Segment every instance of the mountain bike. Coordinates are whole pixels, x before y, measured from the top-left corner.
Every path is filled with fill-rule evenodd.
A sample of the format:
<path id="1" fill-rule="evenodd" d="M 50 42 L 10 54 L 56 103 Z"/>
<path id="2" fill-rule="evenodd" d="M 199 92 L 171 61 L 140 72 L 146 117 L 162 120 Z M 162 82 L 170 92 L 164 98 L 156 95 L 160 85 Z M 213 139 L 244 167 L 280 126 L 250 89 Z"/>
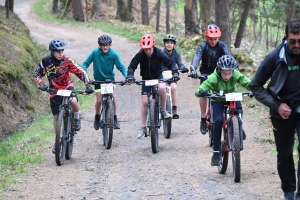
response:
<path id="1" fill-rule="evenodd" d="M 77 91 L 67 90 L 60 90 L 48 89 L 47 92 L 50 93 L 57 93 L 55 94 L 63 97 L 63 98 L 60 106 L 55 134 L 55 156 L 56 164 L 59 166 L 63 165 L 65 159 L 69 160 L 72 156 L 73 147 L 74 143 L 74 138 L 76 137 L 75 122 L 73 111 L 70 103 L 71 95 L 72 94 L 76 93 L 77 94 L 83 94 L 86 92 L 82 90 Z"/>
<path id="2" fill-rule="evenodd" d="M 173 78 L 172 71 L 164 71 L 163 74 L 163 79 L 168 80 L 167 82 L 166 80 L 166 111 L 173 115 L 172 110 L 172 93 L 170 84 L 173 82 L 178 82 L 176 81 L 180 80 L 179 76 L 175 81 L 175 78 Z M 163 127 L 164 135 L 166 139 L 169 139 L 171 135 L 172 122 L 172 118 L 168 118 L 170 119 L 164 119 L 163 122 Z"/>
<path id="3" fill-rule="evenodd" d="M 222 135 L 220 151 L 221 157 L 221 161 L 218 166 L 218 170 L 220 174 L 224 174 L 226 171 L 228 166 L 228 162 L 229 152 L 232 151 L 232 161 L 234 180 L 235 182 L 239 182 L 241 177 L 241 162 L 240 151 L 243 150 L 243 139 L 242 116 L 242 111 L 237 109 L 236 108 L 236 101 L 241 101 L 244 96 L 248 96 L 253 97 L 252 92 L 234 93 L 230 93 L 224 94 L 221 91 L 220 94 L 212 93 L 214 94 L 208 94 L 205 98 L 225 98 L 226 102 L 224 105 L 224 118 Z"/>
<path id="4" fill-rule="evenodd" d="M 91 85 L 100 84 L 101 86 L 102 102 L 100 116 L 100 128 L 102 129 L 103 141 L 103 145 L 104 145 L 106 149 L 110 149 L 111 147 L 113 137 L 114 123 L 114 106 L 113 101 L 114 101 L 113 97 L 114 85 L 118 84 L 122 86 L 125 85 L 125 81 L 114 81 L 110 79 L 108 79 L 104 81 L 91 81 Z"/>
<path id="5" fill-rule="evenodd" d="M 145 137 L 150 136 L 151 138 L 151 145 L 153 154 L 158 152 L 158 147 L 159 139 L 158 130 L 161 126 L 161 104 L 160 95 L 158 92 L 158 84 L 159 82 L 178 81 L 180 77 L 176 76 L 174 78 L 168 79 L 143 80 L 139 81 L 140 80 L 135 80 L 135 83 L 139 85 L 144 84 L 147 86 L 152 86 L 151 91 L 148 95 L 148 99 L 147 120 L 147 126 L 149 129 L 149 134 L 146 134 Z M 171 132 L 171 123 L 169 123 L 169 124 L 165 126 L 166 130 L 164 134 L 168 133 L 167 134 Z M 162 119 L 165 120 L 169 120 L 167 119 Z"/>
<path id="6" fill-rule="evenodd" d="M 207 126 L 206 132 L 208 132 L 208 137 L 209 135 L 208 142 L 210 147 L 214 146 L 213 145 L 213 141 L 214 129 L 213 130 L 214 123 L 213 116 L 213 112 L 211 104 L 211 101 L 209 97 L 208 99 L 208 106 L 206 114 L 206 128 Z M 203 81 L 207 79 L 209 75 L 205 74 L 198 75 L 197 73 L 197 76 L 192 78 L 194 78 L 199 79 Z M 188 77 L 193 77 L 190 75 L 188 75 Z"/>

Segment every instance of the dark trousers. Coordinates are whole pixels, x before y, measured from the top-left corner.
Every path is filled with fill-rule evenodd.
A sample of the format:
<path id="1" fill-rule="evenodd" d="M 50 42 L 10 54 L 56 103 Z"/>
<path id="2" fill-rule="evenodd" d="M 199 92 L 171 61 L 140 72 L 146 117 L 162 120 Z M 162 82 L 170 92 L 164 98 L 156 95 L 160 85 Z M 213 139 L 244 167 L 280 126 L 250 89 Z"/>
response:
<path id="1" fill-rule="evenodd" d="M 296 131 L 299 139 L 300 133 L 300 114 L 293 114 L 288 118 L 290 119 L 274 118 L 271 117 L 272 127 L 274 133 L 275 141 L 277 152 L 277 168 L 281 182 L 281 187 L 284 192 L 292 192 L 296 191 L 296 182 L 295 167 L 293 157 L 293 153 L 294 139 L 295 133 Z M 298 157 L 299 155 L 300 147 L 298 144 Z M 298 183 L 298 192 L 300 188 L 300 183 Z M 298 161 L 298 171 L 299 173 L 299 165 L 300 161 Z M 299 180 L 300 175 L 298 172 L 298 180 Z"/>
<path id="2" fill-rule="evenodd" d="M 223 116 L 224 110 L 224 104 L 228 102 L 221 102 L 211 101 L 212 108 L 213 110 L 214 124 L 214 128 L 213 149 L 214 151 L 218 151 L 220 150 L 221 136 L 222 131 L 222 127 L 224 120 L 224 114 Z M 242 110 L 242 106 L 240 101 L 237 101 L 236 104 L 236 109 Z"/>

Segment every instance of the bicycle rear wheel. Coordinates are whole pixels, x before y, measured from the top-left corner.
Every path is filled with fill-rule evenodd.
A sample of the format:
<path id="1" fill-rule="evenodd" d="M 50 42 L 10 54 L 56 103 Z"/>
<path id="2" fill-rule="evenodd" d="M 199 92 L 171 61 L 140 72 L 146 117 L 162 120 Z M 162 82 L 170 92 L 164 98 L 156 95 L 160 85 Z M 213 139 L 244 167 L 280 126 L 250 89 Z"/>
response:
<path id="1" fill-rule="evenodd" d="M 74 127 L 75 127 L 74 120 L 73 112 L 72 110 L 71 117 L 72 115 L 70 122 L 71 120 L 70 125 L 70 130 L 69 128 L 70 132 L 66 135 L 68 136 L 67 139 L 66 155 L 66 159 L 69 160 L 71 159 L 72 155 L 73 146 L 74 142 L 74 138 L 76 133 Z"/>
<path id="2" fill-rule="evenodd" d="M 107 99 L 106 104 L 106 108 L 103 112 L 102 114 L 105 115 L 105 119 L 104 124 L 102 131 L 103 135 L 103 142 L 106 149 L 110 149 L 111 147 L 113 135 L 113 131 L 114 117 L 114 111 L 112 99 Z"/>
<path id="3" fill-rule="evenodd" d="M 156 125 L 158 120 L 158 116 L 159 116 L 157 104 L 155 99 L 152 99 L 150 102 L 150 126 L 149 130 L 151 139 L 151 145 L 153 154 L 158 152 L 158 141 L 159 137 L 158 132 L 158 127 Z"/>
<path id="4" fill-rule="evenodd" d="M 168 118 L 170 119 L 164 119 L 163 122 L 163 129 L 165 138 L 169 139 L 171 134 L 172 120 L 172 118 Z M 169 95 L 167 95 L 166 106 L 166 111 L 170 113 L 172 113 L 172 104 L 171 99 Z"/>
<path id="5" fill-rule="evenodd" d="M 220 174 L 224 174 L 226 172 L 228 165 L 228 161 L 229 153 L 226 149 L 226 144 L 224 140 L 222 140 L 221 143 L 220 151 L 221 157 L 221 161 L 218 167 L 218 170 Z"/>
<path id="6" fill-rule="evenodd" d="M 239 122 L 237 117 L 235 116 L 233 116 L 230 122 L 230 128 L 233 147 L 232 145 L 232 161 L 234 180 L 236 182 L 240 182 L 241 172 L 241 167 L 240 148 L 240 139 L 239 126 Z"/>
<path id="7" fill-rule="evenodd" d="M 212 147 L 213 145 L 213 136 L 214 132 L 213 127 L 213 123 L 210 121 L 212 116 L 211 115 L 210 109 L 208 109 L 208 112 L 206 120 L 207 125 L 208 129 L 209 142 L 209 146 Z"/>
<path id="8" fill-rule="evenodd" d="M 57 124 L 55 138 L 55 157 L 57 165 L 59 166 L 63 165 L 65 159 L 67 142 L 65 135 L 66 135 L 65 133 L 67 130 L 67 121 L 66 110 L 62 109 L 59 113 Z"/>

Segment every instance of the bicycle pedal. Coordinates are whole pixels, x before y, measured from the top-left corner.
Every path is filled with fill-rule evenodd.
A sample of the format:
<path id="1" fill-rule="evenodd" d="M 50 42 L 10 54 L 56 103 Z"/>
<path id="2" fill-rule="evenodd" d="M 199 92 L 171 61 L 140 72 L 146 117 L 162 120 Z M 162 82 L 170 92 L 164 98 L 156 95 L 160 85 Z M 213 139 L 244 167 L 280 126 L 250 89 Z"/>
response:
<path id="1" fill-rule="evenodd" d="M 179 119 L 179 115 L 177 114 L 173 114 L 173 119 Z"/>

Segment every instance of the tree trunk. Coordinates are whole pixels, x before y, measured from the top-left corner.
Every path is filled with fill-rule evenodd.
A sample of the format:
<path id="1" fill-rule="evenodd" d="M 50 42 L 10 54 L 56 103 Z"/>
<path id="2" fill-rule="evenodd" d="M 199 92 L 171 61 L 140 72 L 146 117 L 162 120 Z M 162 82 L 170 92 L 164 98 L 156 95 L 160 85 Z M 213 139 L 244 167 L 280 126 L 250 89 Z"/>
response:
<path id="1" fill-rule="evenodd" d="M 52 13 L 58 13 L 58 0 L 53 0 Z"/>
<path id="2" fill-rule="evenodd" d="M 170 33 L 170 0 L 166 0 L 165 4 L 166 2 L 166 32 L 167 34 Z"/>
<path id="3" fill-rule="evenodd" d="M 141 3 L 142 19 L 142 24 L 145 25 L 149 25 L 149 20 L 148 5 L 148 0 L 142 0 Z"/>
<path id="4" fill-rule="evenodd" d="M 9 11 L 14 12 L 14 0 L 6 0 L 5 3 L 5 7 L 9 9 Z"/>
<path id="5" fill-rule="evenodd" d="M 127 21 L 129 21 L 131 18 L 131 14 L 126 5 L 125 0 L 117 0 L 117 8 L 116 19 L 118 19 L 124 22 Z"/>
<path id="6" fill-rule="evenodd" d="M 127 0 L 127 7 L 130 14 L 130 19 L 133 17 L 132 14 L 133 0 Z"/>
<path id="7" fill-rule="evenodd" d="M 69 11 L 68 10 L 69 7 L 72 1 L 73 0 L 67 0 L 64 12 L 63 17 L 65 17 Z"/>
<path id="8" fill-rule="evenodd" d="M 216 4 L 215 3 L 216 13 L 216 24 L 219 26 L 222 33 L 220 40 L 221 40 L 228 45 L 229 48 L 231 43 L 230 32 L 230 23 L 229 4 L 229 0 L 215 0 Z"/>
<path id="9" fill-rule="evenodd" d="M 9 19 L 10 17 L 9 11 L 10 13 L 9 8 L 9 0 L 7 0 L 5 1 L 6 13 L 6 18 Z"/>
<path id="10" fill-rule="evenodd" d="M 83 11 L 82 4 L 81 0 L 72 0 L 73 15 L 75 20 L 76 21 L 80 21 L 84 22 L 84 15 Z"/>
<path id="11" fill-rule="evenodd" d="M 244 9 L 241 17 L 238 30 L 236 36 L 235 42 L 234 44 L 235 48 L 239 48 L 241 44 L 241 43 L 244 33 L 249 12 L 252 2 L 252 0 L 247 0 L 245 6 L 244 4 Z"/>
<path id="12" fill-rule="evenodd" d="M 288 24 L 291 20 L 295 19 L 295 14 L 296 0 L 289 0 L 289 4 L 287 6 L 287 19 L 286 24 Z"/>
<path id="13" fill-rule="evenodd" d="M 196 7 L 195 3 L 196 4 L 195 0 L 185 0 L 184 14 L 185 16 L 185 33 L 188 34 L 199 34 L 199 30 L 197 26 Z"/>
<path id="14" fill-rule="evenodd" d="M 159 24 L 160 20 L 160 11 L 161 1 L 159 0 L 157 2 L 157 8 L 156 23 L 156 32 L 159 33 L 159 29 L 160 23 Z"/>
<path id="15" fill-rule="evenodd" d="M 206 28 L 209 24 L 211 24 L 215 23 L 215 0 L 200 0 L 201 11 L 202 15 L 201 13 L 202 18 L 201 23 L 201 30 L 204 32 Z"/>
<path id="16" fill-rule="evenodd" d="M 102 1 L 98 0 L 94 0 L 93 2 L 92 11 L 92 19 L 99 19 L 100 17 L 100 2 Z"/>

